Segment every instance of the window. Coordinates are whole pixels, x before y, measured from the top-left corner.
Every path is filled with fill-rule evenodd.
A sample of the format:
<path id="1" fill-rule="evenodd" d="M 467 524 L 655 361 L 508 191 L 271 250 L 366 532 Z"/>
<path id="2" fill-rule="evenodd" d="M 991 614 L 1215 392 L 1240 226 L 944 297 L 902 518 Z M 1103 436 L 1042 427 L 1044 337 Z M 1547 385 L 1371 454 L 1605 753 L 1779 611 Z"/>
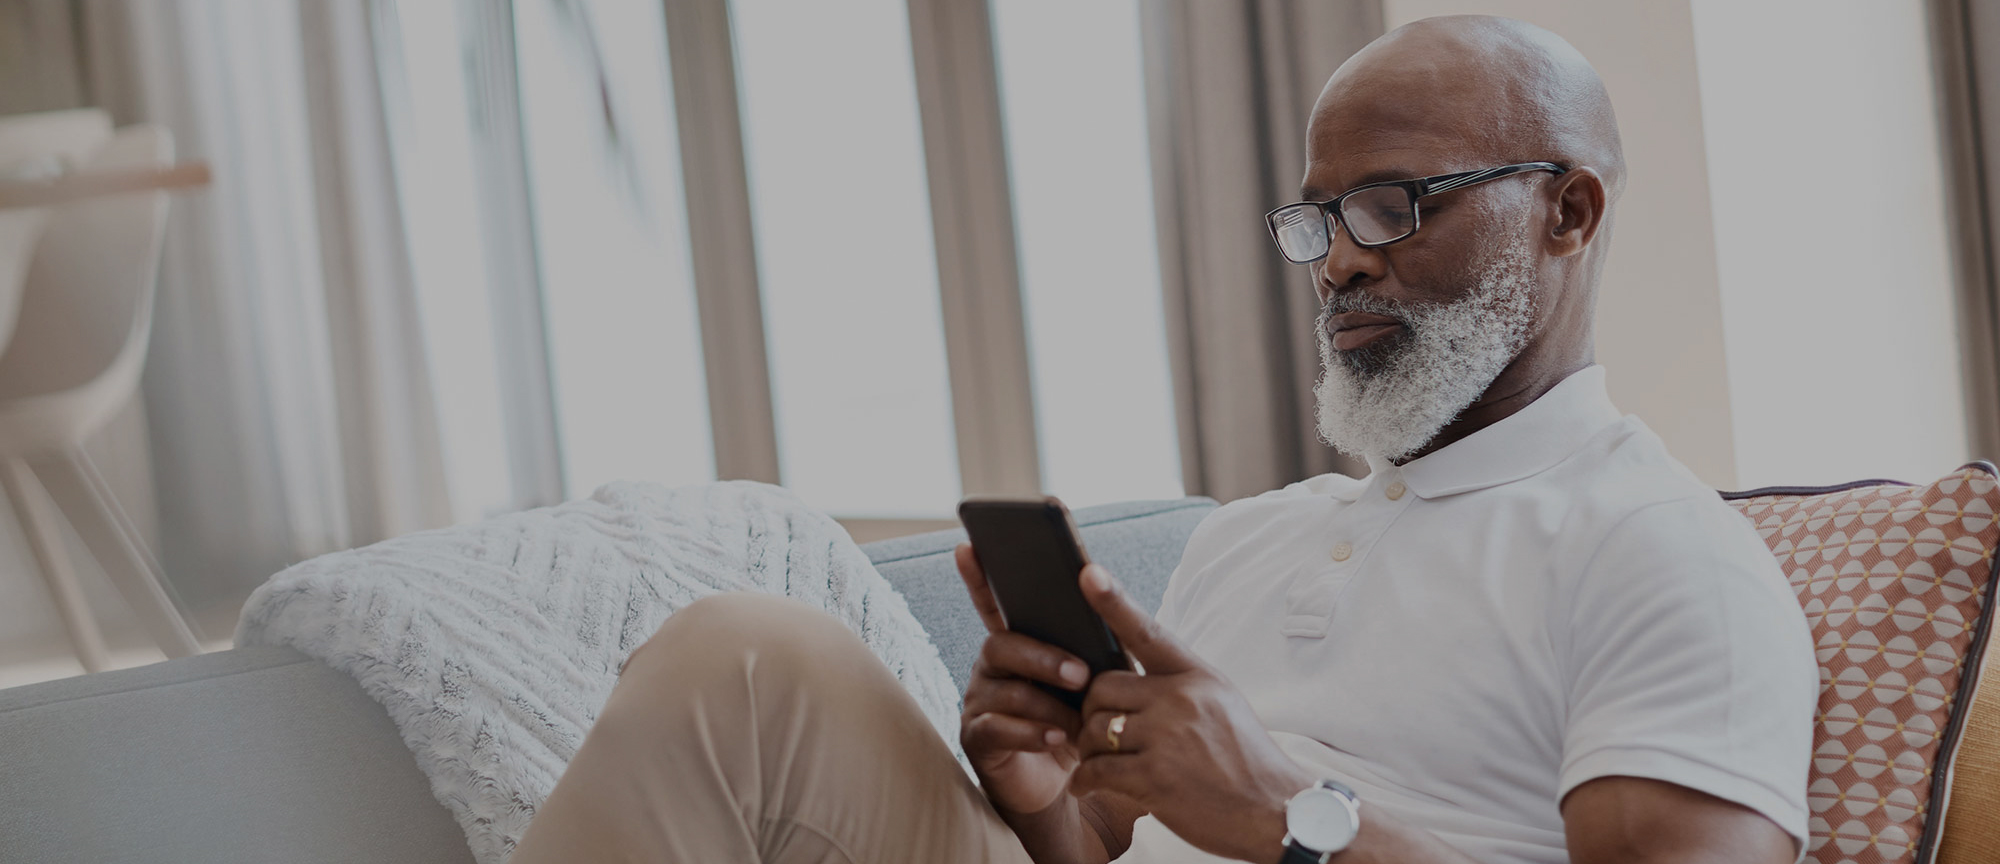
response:
<path id="1" fill-rule="evenodd" d="M 1062 0 L 997 0 L 993 17 L 1035 398 L 1044 487 L 1073 506 L 1141 498 L 1171 498 L 1183 495 L 1160 284 L 1140 49 L 1138 0 L 1079 3 Z"/>
<path id="2" fill-rule="evenodd" d="M 675 485 L 715 479 L 697 310 L 689 262 L 673 99 L 660 3 L 518 0 L 514 5 L 527 171 L 532 200 L 554 405 L 566 496 L 581 498 L 612 479 L 639 479 Z"/>
<path id="3" fill-rule="evenodd" d="M 498 6 L 383 0 L 384 28 L 402 46 L 385 51 L 385 89 L 404 105 L 393 125 L 455 510 L 461 519 L 587 494 L 602 482 L 631 478 L 678 484 L 736 475 L 776 481 L 838 517 L 861 539 L 945 525 L 967 484 L 1048 489 L 1076 505 L 1182 494 L 1161 305 L 1136 1 L 995 0 L 989 20 L 950 0 L 861 0 L 837 4 L 780 0 L 696 0 L 669 4 L 592 0 L 517 0 Z M 1020 302 L 1027 334 L 988 328 L 965 308 L 1009 313 Z M 941 263 L 940 232 L 985 243 L 971 258 Z M 919 95 L 919 64 L 959 64 L 924 72 L 949 86 Z M 926 153 L 927 142 L 968 141 L 964 152 Z M 1015 425 L 999 432 L 969 419 L 981 413 Z M 1015 275 L 966 263 L 1016 260 Z"/>
<path id="4" fill-rule="evenodd" d="M 512 494 L 505 443 L 496 430 L 505 429 L 486 276 L 487 251 L 479 217 L 480 199 L 474 177 L 474 131 L 460 46 L 465 42 L 455 3 L 404 2 L 393 4 L 393 20 L 378 23 L 395 39 L 384 39 L 386 62 L 400 66 L 385 71 L 385 102 L 389 107 L 400 199 L 407 228 L 428 361 L 436 395 L 449 495 L 456 520 L 469 521 L 506 509 Z"/>
<path id="5" fill-rule="evenodd" d="M 843 516 L 947 516 L 959 493 L 946 360 L 905 0 L 850 0 L 840 3 L 732 0 L 744 135 L 783 481 L 807 502 Z"/>

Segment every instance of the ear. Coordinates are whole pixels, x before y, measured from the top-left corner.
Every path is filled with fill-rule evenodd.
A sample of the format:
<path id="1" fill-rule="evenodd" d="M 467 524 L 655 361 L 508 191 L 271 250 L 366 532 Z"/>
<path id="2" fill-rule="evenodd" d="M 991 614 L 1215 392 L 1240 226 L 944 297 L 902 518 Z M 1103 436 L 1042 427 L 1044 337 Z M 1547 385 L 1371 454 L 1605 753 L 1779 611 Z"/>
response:
<path id="1" fill-rule="evenodd" d="M 1573 256 L 1588 248 L 1602 224 L 1606 213 L 1607 197 L 1603 180 L 1595 169 L 1586 166 L 1572 169 L 1555 178 L 1554 210 L 1548 248 L 1551 255 L 1557 257 Z"/>

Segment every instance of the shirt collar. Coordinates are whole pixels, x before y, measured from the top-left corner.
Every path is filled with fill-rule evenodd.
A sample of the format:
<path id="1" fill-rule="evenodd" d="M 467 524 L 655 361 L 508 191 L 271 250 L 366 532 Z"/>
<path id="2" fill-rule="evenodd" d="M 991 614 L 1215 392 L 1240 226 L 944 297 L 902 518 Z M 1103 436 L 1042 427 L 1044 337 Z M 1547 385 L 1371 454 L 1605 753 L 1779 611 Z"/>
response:
<path id="1" fill-rule="evenodd" d="M 1427 499 L 1491 487 L 1532 476 L 1561 462 L 1622 416 L 1607 396 L 1604 367 L 1593 365 L 1577 371 L 1521 410 L 1441 449 L 1397 467 L 1370 458 L 1371 471 L 1377 474 L 1396 470 L 1409 490 Z"/>

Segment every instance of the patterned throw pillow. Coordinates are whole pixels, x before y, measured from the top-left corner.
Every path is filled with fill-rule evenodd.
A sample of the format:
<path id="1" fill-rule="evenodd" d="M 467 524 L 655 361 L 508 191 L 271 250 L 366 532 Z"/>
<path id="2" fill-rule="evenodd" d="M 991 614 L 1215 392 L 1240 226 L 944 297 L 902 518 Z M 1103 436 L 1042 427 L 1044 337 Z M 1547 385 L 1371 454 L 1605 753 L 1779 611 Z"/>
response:
<path id="1" fill-rule="evenodd" d="M 1872 480 L 1833 488 L 1770 488 L 1723 495 L 1757 526 L 1796 591 L 1817 644 L 1822 685 L 1808 795 L 1810 810 L 1808 859 L 1822 864 L 1929 863 L 1944 820 L 1927 817 L 1944 810 L 1966 706 L 1973 700 L 1989 624 L 1996 546 L 2000 544 L 1995 467 L 1979 462 L 1926 486 Z"/>

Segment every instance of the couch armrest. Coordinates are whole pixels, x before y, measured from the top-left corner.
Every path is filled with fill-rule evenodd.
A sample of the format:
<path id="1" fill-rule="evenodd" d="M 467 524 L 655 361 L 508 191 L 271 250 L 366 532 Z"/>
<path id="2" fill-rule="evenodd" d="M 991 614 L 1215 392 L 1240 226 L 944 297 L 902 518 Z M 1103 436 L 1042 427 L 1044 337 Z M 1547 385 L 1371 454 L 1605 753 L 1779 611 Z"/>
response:
<path id="1" fill-rule="evenodd" d="M 472 862 L 463 833 L 435 797 L 385 711 L 347 675 L 288 648 L 250 648 L 0 691 L 0 823 L 0 859 L 11 861 L 123 861 Z"/>

